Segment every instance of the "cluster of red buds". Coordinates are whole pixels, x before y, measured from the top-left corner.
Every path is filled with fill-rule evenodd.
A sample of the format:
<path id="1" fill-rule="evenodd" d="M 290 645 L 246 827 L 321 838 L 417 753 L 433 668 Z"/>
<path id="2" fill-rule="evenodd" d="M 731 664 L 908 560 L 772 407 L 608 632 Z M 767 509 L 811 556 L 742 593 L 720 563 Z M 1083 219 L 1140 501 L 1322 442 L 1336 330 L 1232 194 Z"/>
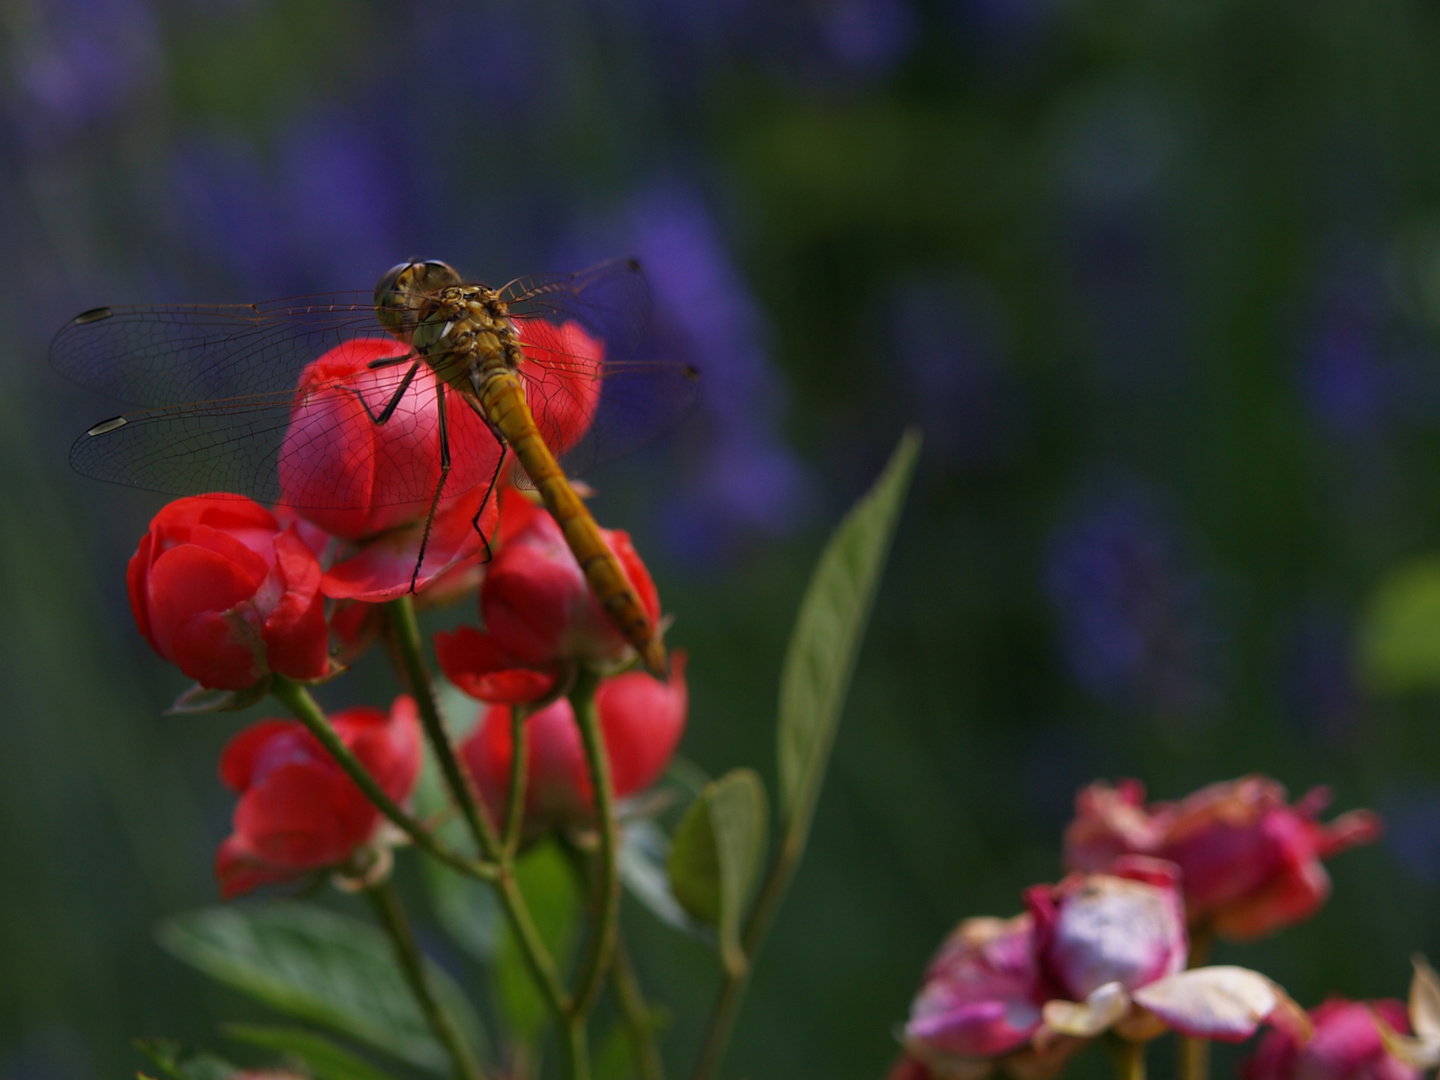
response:
<path id="1" fill-rule="evenodd" d="M 314 684 L 334 676 L 380 636 L 384 603 L 417 588 L 421 604 L 454 600 L 479 590 L 479 625 L 436 636 L 436 654 L 449 680 L 484 705 L 457 754 L 491 814 L 504 828 L 513 754 L 512 709 L 526 710 L 525 839 L 593 821 L 594 797 L 568 689 L 580 667 L 602 674 L 594 699 L 617 798 L 652 785 L 670 763 L 686 723 L 685 655 L 675 655 L 668 683 L 632 669 L 633 650 L 601 609 L 554 519 L 515 487 L 502 485 L 497 500 L 474 478 L 496 474 L 501 450 L 475 414 L 456 409 L 447 417 L 450 442 L 470 455 L 427 527 L 430 506 L 396 500 L 394 490 L 418 488 L 408 470 L 430 469 L 439 483 L 438 425 L 433 387 L 412 388 L 400 405 L 414 414 L 384 425 L 373 423 L 364 402 L 390 396 L 394 370 L 367 366 L 395 352 L 393 339 L 348 341 L 309 364 L 299 382 L 320 389 L 297 397 L 280 462 L 282 506 L 274 509 L 225 493 L 178 499 L 157 513 L 129 565 L 128 586 L 134 618 L 153 649 L 208 691 L 228 691 L 237 705 L 259 700 L 275 679 Z M 219 772 L 239 797 L 231 834 L 218 851 L 216 871 L 225 898 L 323 871 L 387 864 L 385 846 L 399 835 L 315 735 L 297 720 L 269 719 L 244 728 L 224 749 Z M 410 800 L 420 772 L 422 741 L 415 700 L 401 694 L 388 710 L 351 707 L 327 718 L 338 738 L 394 804 Z M 656 586 L 625 533 L 603 532 L 653 621 L 661 618 Z M 538 322 L 522 328 L 522 335 L 564 334 L 568 352 L 599 348 L 574 325 L 559 329 Z M 590 410 L 572 410 L 572 429 L 556 433 L 558 452 L 580 437 L 594 410 L 597 381 L 590 380 Z M 309 439 L 314 452 L 294 449 Z"/>

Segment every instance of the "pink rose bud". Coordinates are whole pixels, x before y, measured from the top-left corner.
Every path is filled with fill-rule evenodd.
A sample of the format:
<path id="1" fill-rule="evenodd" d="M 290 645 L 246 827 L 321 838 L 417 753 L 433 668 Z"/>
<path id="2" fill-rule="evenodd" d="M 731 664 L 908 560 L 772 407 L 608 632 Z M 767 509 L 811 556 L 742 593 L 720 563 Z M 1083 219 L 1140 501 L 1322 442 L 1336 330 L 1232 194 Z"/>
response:
<path id="1" fill-rule="evenodd" d="M 1329 895 L 1331 880 L 1320 862 L 1349 847 L 1375 840 L 1381 831 L 1380 818 L 1369 810 L 1352 811 L 1325 825 L 1317 817 L 1328 801 L 1327 791 L 1317 788 L 1295 805 L 1287 805 L 1284 787 L 1265 777 L 1253 776 L 1207 787 L 1176 803 L 1144 804 L 1144 787 L 1132 780 L 1113 787 L 1094 784 L 1077 795 L 1077 815 L 1065 832 L 1065 860 L 1070 869 L 1092 872 L 1104 870 L 1119 856 L 1138 854 L 1171 860 L 1181 868 L 1186 909 L 1192 926 L 1204 926 L 1227 938 L 1251 940 L 1310 917 Z"/>
<path id="2" fill-rule="evenodd" d="M 1420 1080 L 1422 1069 L 1403 1063 L 1388 1052 L 1375 1022 L 1376 1014 L 1394 1031 L 1403 1035 L 1410 1031 L 1404 1004 L 1392 999 L 1368 1002 L 1353 1002 L 1333 997 L 1308 1013 L 1314 1030 L 1307 1042 L 1286 1029 L 1273 1028 L 1260 1042 L 1256 1052 L 1241 1066 L 1243 1080 Z"/>
<path id="3" fill-rule="evenodd" d="M 1026 892 L 1027 904 L 1035 921 L 1037 946 L 1044 969 L 1062 992 L 1060 996 L 1082 1002 L 1096 989 L 1114 982 L 1130 992 L 1184 968 L 1189 946 L 1176 866 L 1162 861 L 1131 856 L 1117 861 L 1108 874 L 1072 875 L 1056 886 L 1035 886 Z"/>

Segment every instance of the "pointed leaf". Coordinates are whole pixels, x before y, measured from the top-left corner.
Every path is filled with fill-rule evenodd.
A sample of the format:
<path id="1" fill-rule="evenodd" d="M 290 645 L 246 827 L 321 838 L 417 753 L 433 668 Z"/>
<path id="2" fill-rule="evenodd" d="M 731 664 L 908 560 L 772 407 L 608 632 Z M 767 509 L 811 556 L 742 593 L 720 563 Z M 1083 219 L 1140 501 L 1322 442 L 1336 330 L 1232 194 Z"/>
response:
<path id="1" fill-rule="evenodd" d="M 778 725 L 779 796 L 783 828 L 803 845 L 817 801 L 857 653 L 920 446 L 919 432 L 906 432 L 880 478 L 843 521 L 823 551 L 801 605 L 781 676 Z"/>
<path id="2" fill-rule="evenodd" d="M 298 1062 L 315 1080 L 395 1080 L 391 1076 L 322 1035 L 298 1027 L 237 1024 L 227 1024 L 222 1030 L 228 1038 L 275 1051 Z"/>
<path id="3" fill-rule="evenodd" d="M 152 1061 L 166 1080 L 229 1080 L 243 1072 L 238 1066 L 209 1053 L 194 1051 L 173 1040 L 158 1039 L 136 1039 L 133 1044 L 139 1051 Z"/>
<path id="4" fill-rule="evenodd" d="M 175 956 L 220 981 L 287 1014 L 331 1028 L 414 1065 L 440 1073 L 450 1072 L 449 1056 L 431 1034 L 394 959 L 389 940 L 372 925 L 317 907 L 298 903 L 279 903 L 251 909 L 229 907 L 205 909 L 168 919 L 157 928 L 159 943 Z M 472 1047 L 479 1047 L 483 1036 L 475 1012 L 453 981 L 433 963 L 427 969 L 436 995 L 451 1013 Z"/>
<path id="5" fill-rule="evenodd" d="M 664 923 L 713 945 L 716 938 L 709 929 L 690 916 L 673 894 L 666 867 L 671 847 L 670 840 L 653 820 L 637 819 L 625 825 L 619 857 L 619 869 L 622 881 L 631 894 Z"/>
<path id="6" fill-rule="evenodd" d="M 753 769 L 737 769 L 706 786 L 678 825 L 667 863 L 672 892 L 682 907 L 699 921 L 718 928 L 721 957 L 730 971 L 739 972 L 746 962 L 740 946 L 741 923 L 763 861 L 767 840 L 767 808 L 763 785 Z"/>

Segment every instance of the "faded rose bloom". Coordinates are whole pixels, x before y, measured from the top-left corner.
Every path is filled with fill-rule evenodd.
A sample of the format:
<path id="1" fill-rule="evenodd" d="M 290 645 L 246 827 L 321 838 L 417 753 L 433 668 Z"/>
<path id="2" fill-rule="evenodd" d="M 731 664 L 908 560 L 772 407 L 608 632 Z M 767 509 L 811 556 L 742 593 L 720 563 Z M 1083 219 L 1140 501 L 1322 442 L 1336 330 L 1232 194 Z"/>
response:
<path id="1" fill-rule="evenodd" d="M 469 627 L 435 635 L 436 656 L 448 679 L 468 695 L 491 702 L 520 703 L 538 700 L 552 691 L 565 661 L 576 660 L 600 664 L 618 662 L 628 654 L 629 644 L 602 608 L 552 515 L 509 486 L 501 492 L 500 542 L 480 589 L 479 604 L 484 631 Z M 647 569 L 624 532 L 601 529 L 601 534 L 617 557 L 652 620 L 659 620 L 659 596 Z"/>
<path id="2" fill-rule="evenodd" d="M 1308 1013 L 1314 1031 L 1308 1040 L 1297 1039 L 1292 1033 L 1279 1029 L 1268 1032 L 1240 1070 L 1244 1080 L 1420 1080 L 1422 1069 L 1403 1062 L 1388 1051 L 1376 1021 L 1377 1015 L 1395 1034 L 1409 1034 L 1405 1005 L 1394 999 L 1366 1002 L 1354 1002 L 1332 997 Z"/>
<path id="3" fill-rule="evenodd" d="M 1080 1002 L 1103 985 L 1116 983 L 1128 992 L 1184 969 L 1188 951 L 1188 938 L 1178 883 L 1178 870 L 1170 863 L 1133 857 L 1116 862 L 1112 874 L 1073 875 L 1057 886 L 1036 886 L 1027 891 L 1025 899 L 1036 924 L 1036 942 L 1045 969 L 1065 998 Z"/>
<path id="4" fill-rule="evenodd" d="M 1310 917 L 1330 894 L 1330 880 L 1320 861 L 1352 846 L 1374 840 L 1381 830 L 1380 818 L 1369 810 L 1352 811 L 1324 825 L 1317 818 L 1330 799 L 1326 788 L 1316 788 L 1294 806 L 1287 804 L 1284 787 L 1269 778 L 1255 776 L 1209 786 L 1179 802 L 1144 805 L 1144 787 L 1131 779 L 1114 787 L 1098 782 L 1077 795 L 1077 814 L 1065 833 L 1065 862 L 1069 868 L 1091 872 L 1103 870 L 1121 855 L 1141 854 L 1169 860 L 1180 866 L 1187 913 L 1192 925 L 1234 940 L 1252 940 Z"/>
<path id="5" fill-rule="evenodd" d="M 128 565 L 127 584 L 132 611 L 140 631 L 156 652 L 206 688 L 244 690 L 272 671 L 301 681 L 322 678 L 329 668 L 327 631 L 321 589 L 321 568 L 314 554 L 292 529 L 283 528 L 275 516 L 252 500 L 225 495 L 182 498 L 169 503 L 156 515 Z"/>
<path id="6" fill-rule="evenodd" d="M 1292 1024 L 1294 1007 L 1279 989 L 1258 973 L 1228 966 L 1183 971 L 1188 946 L 1175 865 L 1141 857 L 1126 857 L 1107 874 L 1073 875 L 1058 885 L 1033 887 L 1025 893 L 1029 913 L 1010 920 L 972 919 L 961 924 L 932 961 L 904 1032 L 904 1056 L 896 1065 L 890 1080 L 970 1080 L 998 1071 L 1015 1078 L 1053 1076 L 1082 1044 L 1108 1030 L 1140 1042 L 1169 1028 L 1194 1037 L 1235 1041 L 1249 1037 L 1264 1021 Z"/>

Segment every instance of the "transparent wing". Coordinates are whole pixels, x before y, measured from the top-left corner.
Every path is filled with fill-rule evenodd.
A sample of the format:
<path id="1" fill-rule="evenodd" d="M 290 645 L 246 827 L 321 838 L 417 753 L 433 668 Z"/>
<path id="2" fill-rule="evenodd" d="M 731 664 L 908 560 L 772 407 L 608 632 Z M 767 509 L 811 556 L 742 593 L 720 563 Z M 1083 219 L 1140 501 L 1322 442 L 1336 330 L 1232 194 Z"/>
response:
<path id="1" fill-rule="evenodd" d="M 582 475 L 602 463 L 622 457 L 676 425 L 695 404 L 701 386 L 698 372 L 689 363 L 652 359 L 651 295 L 639 262 L 622 257 L 576 273 L 544 275 L 516 280 L 502 291 L 519 330 L 527 362 L 522 366 L 528 402 L 542 436 L 571 475 Z"/>
<path id="2" fill-rule="evenodd" d="M 286 336 L 278 324 L 268 328 L 264 353 L 253 352 L 253 338 L 241 345 L 212 340 L 204 378 L 176 371 L 168 381 L 186 392 L 201 386 L 285 384 L 283 389 L 216 397 L 136 411 L 97 425 L 74 442 L 69 459 L 77 472 L 99 479 L 175 495 L 225 492 L 247 496 L 269 505 L 366 513 L 379 506 L 400 508 L 386 519 L 417 516 L 427 511 L 439 480 L 439 424 L 435 380 L 423 363 L 401 395 L 408 363 L 369 370 L 368 362 L 405 352 L 393 338 L 351 336 L 328 348 L 329 331 L 317 341 L 303 324 Z M 447 500 L 489 480 L 498 461 L 498 445 L 486 425 L 448 388 L 446 418 L 453 467 L 444 487 Z M 170 368 L 143 352 L 135 358 L 143 376 L 129 385 L 164 384 Z M 400 399 L 384 426 L 372 423 L 398 395 Z M 256 358 L 265 356 L 286 374 L 279 378 Z"/>
<path id="3" fill-rule="evenodd" d="M 142 408 L 169 407 L 184 402 L 230 399 L 293 390 L 305 365 L 340 343 L 364 334 L 378 335 L 381 331 L 371 296 L 357 292 L 287 299 L 248 305 L 152 305 L 97 308 L 71 319 L 54 335 L 49 354 L 51 366 L 64 377 L 98 392 Z M 396 353 L 406 351 L 397 342 Z"/>
<path id="4" fill-rule="evenodd" d="M 605 342 L 609 360 L 649 359 L 653 352 L 651 339 L 653 298 L 639 260 L 624 256 L 572 273 L 538 275 L 516 279 L 498 293 L 514 317 L 525 319 L 539 318 L 560 325 L 570 321 L 578 322 L 593 336 Z"/>

